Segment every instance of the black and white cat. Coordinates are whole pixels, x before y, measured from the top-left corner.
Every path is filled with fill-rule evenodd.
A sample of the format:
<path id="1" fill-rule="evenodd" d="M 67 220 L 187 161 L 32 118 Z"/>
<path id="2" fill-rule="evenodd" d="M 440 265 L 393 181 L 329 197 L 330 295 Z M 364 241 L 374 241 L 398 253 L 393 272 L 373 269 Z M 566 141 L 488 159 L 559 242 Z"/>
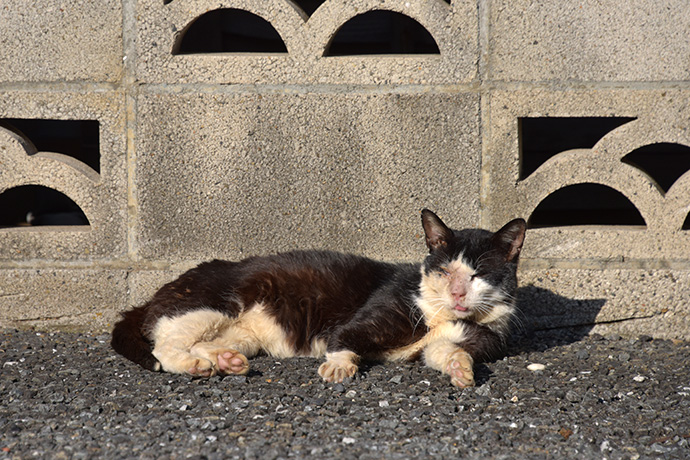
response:
<path id="1" fill-rule="evenodd" d="M 422 357 L 427 365 L 448 375 L 453 385 L 463 387 L 474 385 L 473 363 L 497 358 L 502 353 L 515 309 L 516 269 L 527 226 L 523 219 L 515 219 L 494 233 L 479 229 L 451 230 L 432 212 L 425 209 L 421 215 L 429 253 L 422 264 L 391 264 L 353 255 L 322 251 L 297 251 L 262 257 L 251 257 L 238 262 L 216 260 L 202 264 L 162 287 L 148 303 L 126 312 L 114 328 L 111 345 L 118 353 L 148 369 L 206 377 L 218 374 L 245 374 L 249 368 L 247 358 L 262 352 L 278 357 L 325 356 L 326 360 L 318 369 L 320 376 L 327 382 L 338 382 L 357 373 L 359 359 L 410 360 Z"/>

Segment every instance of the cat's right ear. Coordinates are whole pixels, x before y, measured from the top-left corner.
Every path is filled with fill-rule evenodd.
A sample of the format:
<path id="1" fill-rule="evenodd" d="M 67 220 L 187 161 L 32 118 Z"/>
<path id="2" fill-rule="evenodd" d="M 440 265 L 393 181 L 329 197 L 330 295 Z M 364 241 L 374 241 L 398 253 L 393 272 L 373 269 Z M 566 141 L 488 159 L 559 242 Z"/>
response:
<path id="1" fill-rule="evenodd" d="M 427 209 L 423 209 L 421 213 L 422 217 L 422 224 L 424 229 L 426 240 L 426 244 L 430 251 L 432 251 L 447 246 L 453 237 L 453 231 L 447 227 L 435 213 Z"/>
<path id="2" fill-rule="evenodd" d="M 492 238 L 494 245 L 502 250 L 505 256 L 507 262 L 517 262 L 520 253 L 524 242 L 526 229 L 526 223 L 524 219 L 518 218 L 509 222 L 494 234 Z"/>

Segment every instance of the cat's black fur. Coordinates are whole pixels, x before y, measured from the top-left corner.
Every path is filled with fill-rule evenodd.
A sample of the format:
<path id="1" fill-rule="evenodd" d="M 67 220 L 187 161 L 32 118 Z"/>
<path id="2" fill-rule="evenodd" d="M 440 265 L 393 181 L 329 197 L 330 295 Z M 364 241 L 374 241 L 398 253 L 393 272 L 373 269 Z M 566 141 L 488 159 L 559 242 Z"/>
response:
<path id="1" fill-rule="evenodd" d="M 248 367 L 245 357 L 260 351 L 286 356 L 326 355 L 327 361 L 318 371 L 326 381 L 339 381 L 354 374 L 358 358 L 413 359 L 423 355 L 430 366 L 449 374 L 454 385 L 463 386 L 472 385 L 472 362 L 493 359 L 501 354 L 514 306 L 517 262 L 524 237 L 525 222 L 518 218 L 496 233 L 477 229 L 451 230 L 431 211 L 423 210 L 422 219 L 429 253 L 422 264 L 391 264 L 353 255 L 322 251 L 298 251 L 262 257 L 251 257 L 238 262 L 216 260 L 202 264 L 162 287 L 148 303 L 125 312 L 113 331 L 112 346 L 118 353 L 150 370 L 160 369 L 203 376 L 219 373 L 244 373 Z M 453 343 L 446 351 L 446 342 Z"/>

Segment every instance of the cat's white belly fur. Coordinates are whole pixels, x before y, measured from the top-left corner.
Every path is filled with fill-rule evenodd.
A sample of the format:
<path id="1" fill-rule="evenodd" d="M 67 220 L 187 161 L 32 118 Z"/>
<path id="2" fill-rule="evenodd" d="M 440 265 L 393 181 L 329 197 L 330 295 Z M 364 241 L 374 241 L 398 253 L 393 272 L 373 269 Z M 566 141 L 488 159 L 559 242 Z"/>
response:
<path id="1" fill-rule="evenodd" d="M 217 311 L 206 309 L 199 310 L 174 317 L 165 317 L 160 319 L 152 333 L 154 345 L 153 354 L 160 363 L 163 370 L 170 372 L 183 373 L 198 365 L 198 360 L 208 360 L 212 366 L 217 364 L 215 355 L 219 349 L 229 349 L 237 351 L 248 357 L 254 356 L 261 351 L 276 357 L 310 356 L 315 357 L 325 356 L 327 343 L 323 340 L 314 340 L 308 353 L 298 353 L 289 342 L 285 333 L 278 323 L 266 313 L 263 305 L 257 304 L 243 312 L 236 318 L 231 318 Z"/>

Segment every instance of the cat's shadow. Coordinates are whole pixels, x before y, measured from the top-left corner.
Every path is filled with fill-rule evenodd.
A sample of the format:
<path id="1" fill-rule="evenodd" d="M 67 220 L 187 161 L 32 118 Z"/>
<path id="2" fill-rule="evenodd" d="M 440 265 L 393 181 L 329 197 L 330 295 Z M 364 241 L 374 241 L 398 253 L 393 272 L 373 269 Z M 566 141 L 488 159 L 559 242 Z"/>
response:
<path id="1" fill-rule="evenodd" d="M 509 342 L 508 355 L 516 355 L 527 352 L 544 351 L 551 348 L 565 345 L 579 341 L 590 333 L 596 322 L 596 318 L 608 299 L 601 298 L 595 299 L 573 299 L 562 296 L 549 290 L 531 285 L 518 288 L 517 299 L 518 313 L 516 319 L 516 326 Z"/>

